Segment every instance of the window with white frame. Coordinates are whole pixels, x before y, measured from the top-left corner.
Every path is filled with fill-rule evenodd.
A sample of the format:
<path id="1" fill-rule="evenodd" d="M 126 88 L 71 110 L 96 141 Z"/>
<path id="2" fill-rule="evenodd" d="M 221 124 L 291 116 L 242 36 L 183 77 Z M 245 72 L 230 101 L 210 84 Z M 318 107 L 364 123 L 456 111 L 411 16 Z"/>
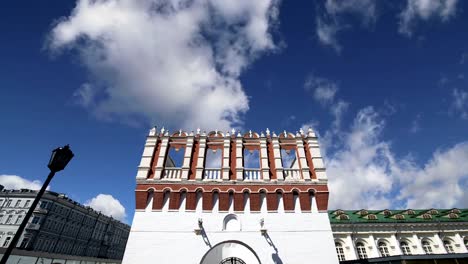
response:
<path id="1" fill-rule="evenodd" d="M 364 243 L 360 242 L 356 243 L 356 248 L 358 255 L 359 259 L 366 259 L 368 258 L 366 250 Z"/>
<path id="2" fill-rule="evenodd" d="M 404 255 L 412 255 L 410 246 L 409 245 L 406 241 L 402 241 L 401 243 L 400 241 L 400 246 L 401 250 Z"/>
<path id="3" fill-rule="evenodd" d="M 10 198 L 6 203 L 5 207 L 10 207 L 12 201 Z"/>
<path id="4" fill-rule="evenodd" d="M 19 206 L 21 202 L 21 200 L 17 200 L 15 206 L 15 207 L 19 207 Z"/>
<path id="5" fill-rule="evenodd" d="M 7 219 L 5 223 L 6 224 L 10 224 L 13 217 L 14 216 L 10 215 L 7 217 Z"/>
<path id="6" fill-rule="evenodd" d="M 424 240 L 422 243 L 422 245 L 423 249 L 426 254 L 431 254 L 433 253 L 431 244 L 428 240 Z"/>
<path id="7" fill-rule="evenodd" d="M 23 218 L 23 215 L 18 215 L 17 220 L 16 218 L 15 224 L 20 224 Z"/>
<path id="8" fill-rule="evenodd" d="M 390 256 L 387 244 L 384 242 L 379 242 L 378 244 L 378 248 L 380 253 L 382 257 L 385 257 Z"/>
<path id="9" fill-rule="evenodd" d="M 335 245 L 336 250 L 339 261 L 342 261 L 346 260 L 345 257 L 344 250 L 342 244 L 338 242 L 336 242 Z"/>
<path id="10" fill-rule="evenodd" d="M 453 247 L 453 246 L 450 240 L 444 240 L 443 243 L 445 248 L 447 252 L 448 253 L 450 254 L 455 253 Z"/>
<path id="11" fill-rule="evenodd" d="M 28 207 L 29 206 L 31 201 L 29 200 L 27 200 L 24 205 L 24 207 Z"/>

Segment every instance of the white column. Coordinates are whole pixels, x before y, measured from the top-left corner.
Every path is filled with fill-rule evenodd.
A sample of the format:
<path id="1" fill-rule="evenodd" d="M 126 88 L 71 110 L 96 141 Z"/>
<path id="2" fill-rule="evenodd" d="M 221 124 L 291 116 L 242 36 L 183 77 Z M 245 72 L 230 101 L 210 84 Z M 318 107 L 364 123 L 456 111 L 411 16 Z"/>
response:
<path id="1" fill-rule="evenodd" d="M 323 160 L 321 155 L 317 137 L 316 137 L 314 132 L 310 129 L 307 135 L 307 139 L 306 139 L 309 146 L 309 150 L 314 168 L 315 173 L 318 181 L 322 181 L 326 182 L 327 181 L 327 177 Z"/>
<path id="2" fill-rule="evenodd" d="M 261 167 L 261 171 L 262 179 L 265 180 L 270 180 L 269 170 L 268 159 L 267 140 L 265 137 L 261 137 L 263 138 L 260 138 L 260 145 Z"/>
<path id="3" fill-rule="evenodd" d="M 163 168 L 164 170 L 164 163 L 168 145 L 169 139 L 169 137 L 167 136 L 163 136 L 161 142 L 161 146 L 157 160 L 155 170 L 155 174 L 154 179 L 161 179 Z"/>
<path id="4" fill-rule="evenodd" d="M 380 254 L 378 249 L 377 242 L 372 234 L 370 234 L 369 237 L 369 251 L 368 256 L 369 258 L 373 258 L 380 257 Z"/>
<path id="5" fill-rule="evenodd" d="M 151 163 L 156 145 L 157 141 L 157 137 L 155 133 L 155 128 L 154 128 L 152 129 L 151 129 L 146 141 L 141 160 L 139 165 L 138 168 L 136 179 L 146 179 L 148 176 L 149 171 L 151 167 Z"/>
<path id="6" fill-rule="evenodd" d="M 351 236 L 351 234 L 349 234 L 346 236 L 345 243 L 345 256 L 346 260 L 354 260 L 358 259 L 358 256 L 357 256 L 355 247 L 354 242 Z"/>
<path id="7" fill-rule="evenodd" d="M 434 233 L 434 249 L 435 247 L 434 253 L 445 254 L 447 254 L 447 252 L 443 244 L 443 242 L 438 234 L 439 233 Z"/>
<path id="8" fill-rule="evenodd" d="M 243 167 L 243 138 L 238 135 L 236 139 L 236 178 L 238 181 L 242 181 L 243 179 L 244 168 Z"/>
<path id="9" fill-rule="evenodd" d="M 459 233 L 455 233 L 454 237 L 455 247 L 455 252 L 458 253 L 468 253 L 468 251 L 466 247 L 465 246 L 463 238 L 461 237 Z"/>
<path id="10" fill-rule="evenodd" d="M 184 159 L 181 171 L 182 171 L 181 178 L 183 180 L 187 180 L 190 168 L 190 163 L 192 152 L 194 140 L 194 137 L 192 136 L 188 136 L 187 139 L 185 151 L 184 155 Z"/>
<path id="11" fill-rule="evenodd" d="M 400 244 L 398 240 L 395 235 L 396 234 L 392 234 L 390 240 L 390 248 L 393 249 L 394 254 L 392 255 L 403 255 L 403 252 L 401 251 Z"/>
<path id="12" fill-rule="evenodd" d="M 301 171 L 302 179 L 306 180 L 310 180 L 310 176 L 309 167 L 308 167 L 304 149 L 304 146 L 302 137 L 299 135 L 300 136 L 296 138 L 297 152 L 301 168 Z"/>
<path id="13" fill-rule="evenodd" d="M 201 180 L 203 177 L 204 163 L 206 143 L 206 136 L 201 135 L 199 139 L 199 147 L 197 160 L 196 171 L 196 175 L 195 179 L 197 180 Z"/>
<path id="14" fill-rule="evenodd" d="M 413 252 L 414 250 L 414 254 L 425 254 L 425 251 L 423 250 L 421 242 L 419 238 L 416 233 L 413 233 L 413 241 L 414 245 L 412 251 Z"/>
<path id="15" fill-rule="evenodd" d="M 280 146 L 278 137 L 274 135 L 273 135 L 272 139 L 273 151 L 275 163 L 276 170 L 277 180 L 284 180 L 283 167 L 282 168 L 281 153 Z"/>
<path id="16" fill-rule="evenodd" d="M 227 136 L 224 138 L 223 151 L 223 158 L 222 165 L 221 178 L 224 180 L 229 180 L 230 159 L 230 138 L 231 137 Z"/>

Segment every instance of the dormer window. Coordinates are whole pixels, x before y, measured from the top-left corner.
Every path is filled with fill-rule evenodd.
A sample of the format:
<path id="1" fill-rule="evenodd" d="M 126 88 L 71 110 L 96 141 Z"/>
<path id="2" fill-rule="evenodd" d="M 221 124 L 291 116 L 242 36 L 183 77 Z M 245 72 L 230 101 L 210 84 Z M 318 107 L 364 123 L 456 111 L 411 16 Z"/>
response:
<path id="1" fill-rule="evenodd" d="M 460 214 L 461 212 L 459 209 L 455 208 L 450 211 L 451 213 Z"/>
<path id="2" fill-rule="evenodd" d="M 374 214 L 369 214 L 367 217 L 368 220 L 377 220 L 377 216 Z"/>
<path id="3" fill-rule="evenodd" d="M 392 215 L 391 211 L 389 210 L 384 210 L 383 212 L 384 216 L 386 216 L 387 217 Z"/>
<path id="4" fill-rule="evenodd" d="M 432 219 L 432 215 L 427 213 L 426 213 L 422 215 L 422 218 L 425 219 Z"/>
<path id="5" fill-rule="evenodd" d="M 339 209 L 335 211 L 334 214 L 336 215 L 340 215 L 346 213 L 342 210 Z"/>
<path id="6" fill-rule="evenodd" d="M 432 209 L 427 212 L 428 213 L 432 215 L 437 215 L 439 213 L 436 209 Z"/>
<path id="7" fill-rule="evenodd" d="M 450 219 L 455 219 L 459 218 L 459 215 L 456 213 L 451 213 L 448 215 Z"/>
<path id="8" fill-rule="evenodd" d="M 349 216 L 345 214 L 341 214 L 340 216 L 339 214 L 339 219 L 342 220 L 349 220 Z"/>
<path id="9" fill-rule="evenodd" d="M 364 216 L 368 215 L 368 211 L 364 209 L 360 210 L 357 214 L 361 215 L 359 216 Z"/>
<path id="10" fill-rule="evenodd" d="M 405 220 L 405 216 L 401 214 L 397 214 L 396 216 L 395 214 L 395 219 L 398 220 Z"/>

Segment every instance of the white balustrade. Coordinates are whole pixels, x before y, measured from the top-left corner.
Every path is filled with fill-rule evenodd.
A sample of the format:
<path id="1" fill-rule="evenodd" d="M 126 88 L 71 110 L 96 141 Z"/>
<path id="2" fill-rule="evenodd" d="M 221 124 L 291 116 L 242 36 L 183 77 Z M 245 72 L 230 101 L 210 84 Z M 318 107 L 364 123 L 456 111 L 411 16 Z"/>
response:
<path id="1" fill-rule="evenodd" d="M 261 174 L 260 169 L 244 169 L 244 180 L 261 180 Z"/>
<path id="2" fill-rule="evenodd" d="M 221 169 L 205 168 L 204 173 L 204 180 L 221 180 Z"/>
<path id="3" fill-rule="evenodd" d="M 180 179 L 181 177 L 181 168 L 165 168 L 163 174 L 163 179 Z"/>
<path id="4" fill-rule="evenodd" d="M 283 168 L 284 179 L 287 180 L 299 180 L 301 179 L 300 170 L 298 169 L 287 168 Z"/>

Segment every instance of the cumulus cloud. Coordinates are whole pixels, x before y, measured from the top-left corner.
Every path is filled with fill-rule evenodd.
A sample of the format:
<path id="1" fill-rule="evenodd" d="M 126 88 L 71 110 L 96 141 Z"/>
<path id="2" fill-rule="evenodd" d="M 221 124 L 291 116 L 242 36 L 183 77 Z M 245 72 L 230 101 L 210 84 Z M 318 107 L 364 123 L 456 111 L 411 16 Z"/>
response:
<path id="1" fill-rule="evenodd" d="M 128 120 L 142 119 L 146 121 L 186 128 L 199 126 L 209 128 L 227 128 L 242 123 L 242 114 L 249 109 L 247 97 L 239 80 L 240 75 L 250 63 L 264 52 L 277 49 L 271 35 L 278 18 L 278 2 L 274 0 L 251 1 L 247 0 L 233 0 L 225 1 L 203 0 L 190 1 L 146 0 L 139 1 L 127 0 L 78 0 L 70 16 L 61 19 L 52 29 L 47 46 L 53 53 L 71 49 L 79 52 L 82 63 L 93 77 L 75 92 L 78 102 L 89 109 L 100 118 Z"/>
<path id="2" fill-rule="evenodd" d="M 468 197 L 464 191 L 468 188 L 468 164 L 463 161 L 468 159 L 468 142 L 462 142 L 446 149 L 436 149 L 429 160 L 421 163 L 415 162 L 411 155 L 401 156 L 396 155 L 392 150 L 390 142 L 383 139 L 382 133 L 385 127 L 385 121 L 373 107 L 366 107 L 359 111 L 349 129 L 345 129 L 340 136 L 332 139 L 339 141 L 337 149 L 325 149 L 325 159 L 331 195 L 330 204 L 331 208 L 370 208 L 374 209 L 391 208 L 427 208 L 434 207 L 447 208 L 468 206 Z M 321 147 L 327 148 L 327 144 Z"/>
<path id="3" fill-rule="evenodd" d="M 468 119 L 468 92 L 458 89 L 454 89 L 452 93 L 452 99 L 453 99 L 451 107 L 453 112 L 460 115 L 460 117 L 464 119 Z"/>
<path id="4" fill-rule="evenodd" d="M 372 0 L 350 0 L 346 1 L 334 0 L 327 0 L 324 5 L 324 10 L 320 9 L 317 13 L 316 26 L 316 32 L 318 39 L 322 44 L 330 46 L 335 49 L 335 51 L 339 53 L 342 48 L 337 38 L 338 32 L 350 28 L 349 24 L 344 20 L 343 16 L 351 15 L 358 18 L 365 27 L 372 25 L 376 22 L 377 14 L 376 1 Z"/>
<path id="5" fill-rule="evenodd" d="M 417 21 L 427 21 L 431 19 L 438 19 L 444 22 L 448 21 L 451 18 L 456 15 L 456 7 L 458 0 L 408 0 L 405 9 L 400 13 L 399 18 L 400 19 L 399 26 L 399 32 L 409 37 L 412 36 L 414 27 Z"/>
<path id="6" fill-rule="evenodd" d="M 332 103 L 335 96 L 335 95 L 338 90 L 337 84 L 324 78 L 318 77 L 311 75 L 306 79 L 306 80 L 304 84 L 305 89 L 308 90 L 313 90 L 313 96 L 315 100 L 323 104 Z"/>
<path id="7" fill-rule="evenodd" d="M 85 203 L 86 206 L 89 206 L 98 211 L 102 212 L 104 215 L 111 216 L 116 219 L 121 221 L 125 221 L 126 215 L 125 209 L 121 203 L 111 195 L 107 194 L 100 194 Z"/>
<path id="8" fill-rule="evenodd" d="M 42 182 L 37 180 L 32 180 L 32 181 L 16 175 L 0 175 L 0 185 L 2 185 L 7 189 L 23 189 L 39 190 L 42 186 Z"/>

